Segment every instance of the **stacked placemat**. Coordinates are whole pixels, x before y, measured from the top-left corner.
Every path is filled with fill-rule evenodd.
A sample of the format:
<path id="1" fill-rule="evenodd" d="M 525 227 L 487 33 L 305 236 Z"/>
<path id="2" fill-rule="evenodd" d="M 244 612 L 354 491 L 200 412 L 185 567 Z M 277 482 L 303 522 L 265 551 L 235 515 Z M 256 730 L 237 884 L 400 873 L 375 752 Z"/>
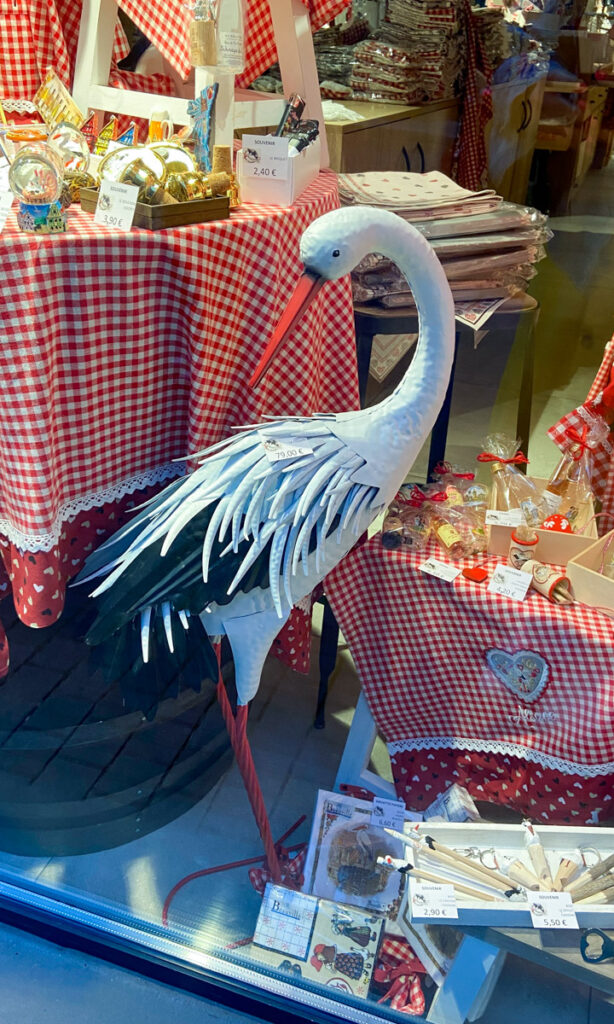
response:
<path id="1" fill-rule="evenodd" d="M 475 192 L 462 188 L 441 172 L 421 174 L 407 172 L 367 173 L 339 175 L 339 189 L 342 205 L 367 205 L 389 210 L 413 224 L 430 242 L 441 261 L 456 302 L 504 298 L 523 292 L 535 273 L 535 265 L 545 254 L 545 244 L 552 235 L 546 224 L 546 217 L 537 210 L 504 201 L 491 189 Z M 372 302 L 386 307 L 413 306 L 413 298 L 407 282 L 394 263 L 379 254 L 369 254 L 352 273 L 353 296 L 356 303 Z"/>

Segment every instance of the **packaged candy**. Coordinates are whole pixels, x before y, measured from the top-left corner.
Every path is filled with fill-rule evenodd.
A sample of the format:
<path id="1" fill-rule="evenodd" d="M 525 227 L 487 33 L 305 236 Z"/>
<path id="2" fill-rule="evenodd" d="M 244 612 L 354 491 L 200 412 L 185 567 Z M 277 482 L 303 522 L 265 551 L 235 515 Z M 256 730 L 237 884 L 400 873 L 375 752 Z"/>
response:
<path id="1" fill-rule="evenodd" d="M 607 437 L 609 433 L 608 423 L 599 415 L 591 420 L 590 425 L 585 422 L 580 432 L 573 425 L 566 429 L 565 434 L 569 443 L 547 484 L 544 493 L 549 512 L 557 513 L 566 517 L 573 528 L 577 528 L 580 524 L 582 510 L 590 509 L 593 497 L 592 482 L 594 467 L 594 453 Z"/>
<path id="2" fill-rule="evenodd" d="M 490 464 L 493 477 L 491 503 L 493 507 L 503 510 L 521 508 L 524 521 L 528 526 L 539 526 L 549 512 L 546 503 L 534 481 L 520 472 L 518 466 L 529 462 L 519 450 L 519 441 L 503 434 L 492 434 L 486 438 L 483 452 L 477 456 L 478 461 Z"/>

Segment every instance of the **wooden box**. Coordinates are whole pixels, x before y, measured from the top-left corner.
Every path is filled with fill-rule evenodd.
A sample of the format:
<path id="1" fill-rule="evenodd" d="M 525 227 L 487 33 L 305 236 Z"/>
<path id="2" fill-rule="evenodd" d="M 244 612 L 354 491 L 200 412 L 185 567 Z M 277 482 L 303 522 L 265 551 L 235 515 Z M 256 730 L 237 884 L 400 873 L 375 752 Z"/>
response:
<path id="1" fill-rule="evenodd" d="M 585 527 L 582 533 L 565 534 L 538 528 L 536 531 L 539 541 L 536 547 L 535 558 L 541 562 L 565 566 L 569 560 L 593 544 L 597 536 L 596 522 L 591 518 L 595 513 L 591 504 L 579 511 L 578 524 L 580 528 Z M 513 527 L 509 526 L 493 525 L 488 528 L 488 551 L 492 554 L 507 558 Z M 547 481 L 538 478 L 534 478 L 538 486 L 544 487 Z"/>
<path id="2" fill-rule="evenodd" d="M 496 851 L 497 861 L 501 866 L 506 858 L 520 859 L 529 870 L 533 870 L 524 839 L 524 830 L 521 824 L 455 823 L 424 822 L 418 826 L 408 822 L 405 831 L 433 837 L 437 841 L 462 853 L 471 848 Z M 458 919 L 437 919 L 437 924 L 508 927 L 528 928 L 532 926 L 528 900 L 534 895 L 523 889 L 521 894 L 491 902 L 487 902 L 456 892 Z M 579 847 L 592 848 L 604 859 L 614 852 L 614 828 L 565 826 L 560 827 L 540 825 L 536 826 L 536 832 L 543 846 L 551 875 L 555 877 L 561 858 L 577 856 Z M 584 903 L 574 903 L 579 928 L 596 927 L 610 929 L 614 927 L 614 904 Z M 443 864 L 422 856 L 414 858 L 410 848 L 407 858 L 414 864 L 443 878 L 448 882 L 457 881 L 479 889 L 480 883 L 444 868 Z M 397 924 L 403 929 L 412 922 L 427 920 L 432 924 L 434 919 L 412 916 L 409 889 L 407 885 Z"/>
<path id="3" fill-rule="evenodd" d="M 609 557 L 614 557 L 614 530 L 613 530 L 572 558 L 567 565 L 567 574 L 571 582 L 575 599 L 588 606 L 609 609 L 614 613 L 614 580 L 602 574 L 600 570 L 606 548 Z"/>
<path id="4" fill-rule="evenodd" d="M 230 200 L 227 196 L 202 199 L 167 205 L 160 204 L 154 206 L 137 202 L 132 226 L 153 230 L 157 230 L 227 218 L 230 212 Z M 90 214 L 95 212 L 98 199 L 98 189 L 81 188 L 80 192 L 81 208 Z"/>

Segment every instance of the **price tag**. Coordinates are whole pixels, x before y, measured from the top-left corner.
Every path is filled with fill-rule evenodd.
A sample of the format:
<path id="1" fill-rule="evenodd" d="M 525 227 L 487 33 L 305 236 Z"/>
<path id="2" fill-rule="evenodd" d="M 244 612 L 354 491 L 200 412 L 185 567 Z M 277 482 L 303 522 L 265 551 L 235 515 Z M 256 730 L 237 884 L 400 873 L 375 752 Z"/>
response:
<path id="1" fill-rule="evenodd" d="M 404 802 L 390 799 L 376 797 L 373 801 L 371 816 L 371 824 L 377 827 L 393 829 L 402 833 L 405 819 L 405 806 Z"/>
<path id="2" fill-rule="evenodd" d="M 411 918 L 420 918 L 440 920 L 447 920 L 458 918 L 458 912 L 454 890 L 452 884 L 421 882 L 410 876 L 411 908 Z"/>
<path id="3" fill-rule="evenodd" d="M 441 562 L 431 556 L 429 559 L 419 566 L 419 570 L 447 582 L 452 582 L 460 574 L 461 570 L 457 567 Z"/>
<path id="4" fill-rule="evenodd" d="M 532 925 L 536 928 L 563 929 L 575 929 L 579 927 L 570 892 L 530 892 L 528 895 Z"/>
<path id="5" fill-rule="evenodd" d="M 525 598 L 527 592 L 531 582 L 531 574 L 503 565 L 496 567 L 488 587 L 489 592 L 521 601 Z"/>
<path id="6" fill-rule="evenodd" d="M 0 231 L 2 231 L 4 227 L 10 210 L 13 203 L 14 197 L 13 192 L 0 192 Z"/>
<path id="7" fill-rule="evenodd" d="M 275 180 L 287 180 L 289 172 L 288 139 L 283 137 L 242 135 L 243 173 L 245 177 L 259 178 Z"/>
<path id="8" fill-rule="evenodd" d="M 0 155 L 0 193 L 4 193 L 8 192 L 12 195 L 10 191 L 8 178 L 10 165 L 7 159 Z"/>
<path id="9" fill-rule="evenodd" d="M 313 454 L 313 448 L 301 444 L 298 438 L 295 442 L 291 439 L 282 441 L 260 434 L 261 442 L 265 450 L 266 455 L 271 464 L 289 459 L 294 459 Z"/>
<path id="10" fill-rule="evenodd" d="M 139 186 L 113 182 L 103 178 L 101 185 L 97 205 L 94 217 L 96 223 L 122 231 L 130 231 L 132 224 L 139 192 Z"/>
<path id="11" fill-rule="evenodd" d="M 520 508 L 503 511 L 499 510 L 489 509 L 486 511 L 485 518 L 486 525 L 496 525 L 516 527 L 522 523 L 522 512 Z"/>

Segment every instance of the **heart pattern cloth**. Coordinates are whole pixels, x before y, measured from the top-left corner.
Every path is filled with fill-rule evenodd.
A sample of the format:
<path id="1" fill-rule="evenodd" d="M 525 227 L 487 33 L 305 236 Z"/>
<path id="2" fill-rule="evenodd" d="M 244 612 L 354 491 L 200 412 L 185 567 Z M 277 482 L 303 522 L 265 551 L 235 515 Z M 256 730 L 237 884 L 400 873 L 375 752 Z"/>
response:
<path id="1" fill-rule="evenodd" d="M 533 702 L 540 697 L 548 681 L 549 675 L 549 665 L 540 653 L 528 650 L 521 650 L 512 654 L 502 649 L 492 648 L 486 652 L 486 660 L 490 668 L 499 681 L 514 695 L 525 702 Z"/>

